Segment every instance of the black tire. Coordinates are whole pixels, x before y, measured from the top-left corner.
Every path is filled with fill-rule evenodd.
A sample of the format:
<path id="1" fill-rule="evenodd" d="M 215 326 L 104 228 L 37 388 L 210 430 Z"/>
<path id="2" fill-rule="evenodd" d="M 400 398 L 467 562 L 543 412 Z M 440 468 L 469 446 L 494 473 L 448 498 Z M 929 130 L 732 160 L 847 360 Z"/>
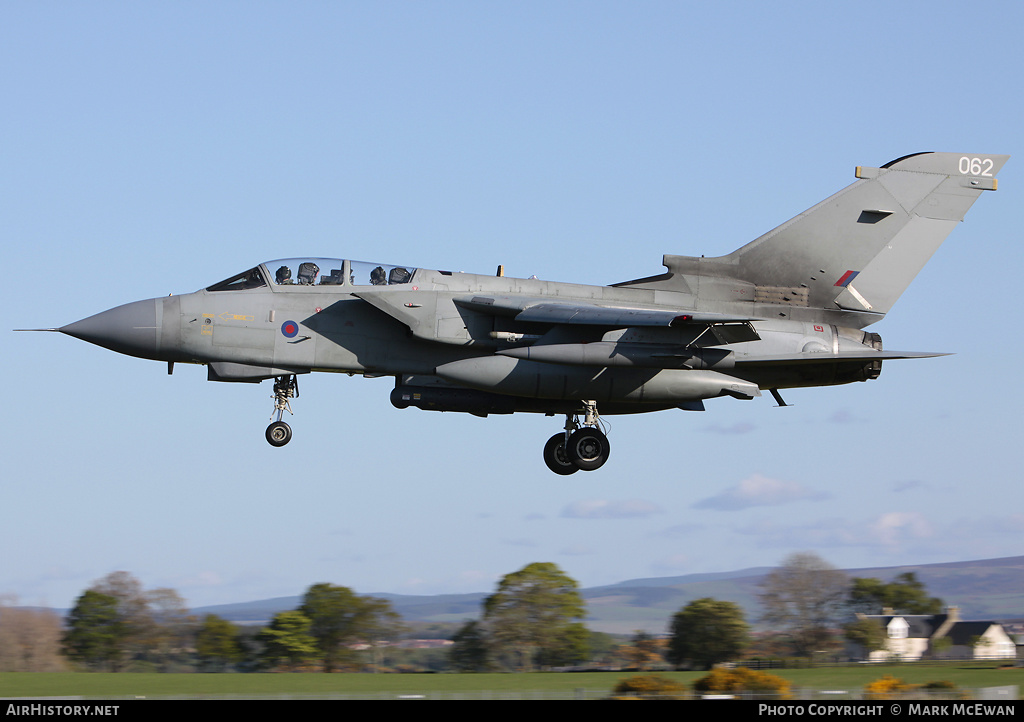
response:
<path id="1" fill-rule="evenodd" d="M 550 470 L 559 475 L 569 475 L 577 472 L 580 469 L 570 461 L 565 452 L 565 435 L 563 431 L 551 437 L 545 444 L 543 454 L 544 461 Z"/>
<path id="2" fill-rule="evenodd" d="M 573 433 L 567 442 L 566 455 L 569 461 L 581 470 L 590 471 L 600 468 L 608 459 L 610 447 L 607 437 L 596 428 L 584 427 Z"/>
<path id="3" fill-rule="evenodd" d="M 267 428 L 266 433 L 266 439 L 272 446 L 279 447 L 283 446 L 291 440 L 292 436 L 292 431 L 289 425 L 282 421 L 271 423 Z"/>

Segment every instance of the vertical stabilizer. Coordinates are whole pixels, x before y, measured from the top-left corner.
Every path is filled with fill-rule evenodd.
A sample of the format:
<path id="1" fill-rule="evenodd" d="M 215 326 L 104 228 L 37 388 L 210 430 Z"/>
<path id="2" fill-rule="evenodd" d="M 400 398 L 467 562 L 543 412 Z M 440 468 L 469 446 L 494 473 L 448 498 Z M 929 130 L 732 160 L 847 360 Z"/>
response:
<path id="1" fill-rule="evenodd" d="M 803 213 L 725 257 L 699 259 L 666 255 L 664 262 L 671 272 L 689 275 L 719 276 L 751 282 L 764 298 L 780 289 L 809 307 L 887 313 L 913 279 L 983 191 L 997 189 L 996 175 L 1009 156 L 1005 155 L 946 153 L 922 153 L 899 158 L 879 168 L 857 167 L 856 182 Z"/>

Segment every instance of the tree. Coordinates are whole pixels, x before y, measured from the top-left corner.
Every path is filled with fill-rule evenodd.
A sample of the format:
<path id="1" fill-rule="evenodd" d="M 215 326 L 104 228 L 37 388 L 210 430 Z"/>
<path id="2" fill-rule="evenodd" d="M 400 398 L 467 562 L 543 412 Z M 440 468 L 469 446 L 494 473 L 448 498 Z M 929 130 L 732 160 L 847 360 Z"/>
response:
<path id="1" fill-rule="evenodd" d="M 581 622 L 574 622 L 567 625 L 564 630 L 553 639 L 551 644 L 543 646 L 537 651 L 536 664 L 542 667 L 561 667 L 580 664 L 586 661 L 589 655 L 589 630 Z"/>
<path id="2" fill-rule="evenodd" d="M 711 598 L 702 598 L 691 602 L 674 615 L 669 630 L 670 638 L 667 656 L 669 662 L 677 666 L 688 664 L 710 669 L 716 664 L 734 659 L 743 653 L 749 642 L 749 626 L 746 622 L 741 608 L 736 604 Z"/>
<path id="3" fill-rule="evenodd" d="M 265 654 L 267 637 L 265 633 L 267 628 L 259 628 L 251 626 L 236 626 L 238 634 L 237 639 L 241 657 L 235 668 L 241 672 L 255 672 L 263 670 L 268 666 Z"/>
<path id="4" fill-rule="evenodd" d="M 179 671 L 191 667 L 191 660 L 186 651 L 192 644 L 196 618 L 190 614 L 185 601 L 173 588 L 159 588 L 144 592 L 143 597 L 145 604 L 146 625 L 142 632 L 142 641 L 146 648 L 142 657 L 155 664 L 160 671 L 168 672 Z"/>
<path id="5" fill-rule="evenodd" d="M 663 662 L 663 647 L 662 640 L 656 638 L 642 630 L 637 630 L 629 644 L 619 645 L 618 654 L 625 659 L 629 667 L 642 671 L 647 669 L 651 666 Z"/>
<path id="6" fill-rule="evenodd" d="M 230 665 L 236 664 L 242 660 L 243 654 L 239 641 L 239 630 L 234 624 L 214 614 L 206 614 L 196 636 L 196 652 L 201 667 L 212 670 L 221 671 Z"/>
<path id="7" fill-rule="evenodd" d="M 453 669 L 459 672 L 478 672 L 487 671 L 491 667 L 489 647 L 487 635 L 480 622 L 475 620 L 468 620 L 455 634 L 452 639 L 453 643 L 448 653 L 449 661 Z"/>
<path id="8" fill-rule="evenodd" d="M 117 611 L 122 633 L 120 641 L 121 655 L 126 659 L 143 657 L 150 648 L 149 639 L 153 633 L 154 621 L 150 612 L 148 599 L 139 580 L 126 571 L 117 571 L 109 574 L 93 583 L 91 590 L 114 598 L 117 602 Z"/>
<path id="9" fill-rule="evenodd" d="M 261 657 L 263 664 L 271 668 L 283 666 L 293 669 L 313 661 L 319 655 L 316 640 L 310 633 L 312 622 L 301 611 L 287 611 L 276 614 L 270 626 L 260 632 L 260 640 L 265 644 Z"/>
<path id="10" fill-rule="evenodd" d="M 3 594 L 0 598 L 0 672 L 35 672 L 66 671 L 66 663 L 61 654 L 61 619 L 51 610 L 14 608 L 17 598 Z"/>
<path id="11" fill-rule="evenodd" d="M 344 661 L 353 655 L 353 645 L 360 642 L 372 645 L 381 639 L 395 634 L 399 628 L 399 618 L 387 600 L 370 597 L 359 597 L 350 588 L 324 583 L 310 586 L 303 599 L 303 603 L 299 611 L 311 621 L 310 634 L 315 639 L 323 664 L 323 671 L 332 672 Z"/>
<path id="12" fill-rule="evenodd" d="M 892 582 L 885 583 L 876 578 L 853 578 L 848 598 L 848 605 L 851 611 L 867 614 L 878 614 L 888 608 L 899 614 L 912 614 L 931 615 L 941 613 L 944 605 L 941 599 L 928 596 L 925 586 L 916 576 L 914 572 L 900 573 Z"/>
<path id="13" fill-rule="evenodd" d="M 797 656 L 810 656 L 816 652 L 826 650 L 834 644 L 834 629 L 838 624 L 849 586 L 847 576 L 814 553 L 805 552 L 792 554 L 784 560 L 784 564 L 767 575 L 760 585 L 762 590 L 758 595 L 764 612 L 761 620 L 786 632 Z"/>
<path id="14" fill-rule="evenodd" d="M 92 590 L 87 590 L 78 598 L 67 619 L 67 628 L 62 641 L 65 654 L 71 660 L 95 669 L 103 669 L 118 670 L 125 630 L 124 625 L 118 610 L 118 601 L 115 597 Z"/>
<path id="15" fill-rule="evenodd" d="M 395 639 L 407 631 L 407 627 L 403 624 L 400 615 L 394 611 L 389 601 L 381 598 L 367 596 L 360 598 L 363 609 L 363 628 L 360 636 L 368 644 L 373 656 L 373 664 L 378 667 L 382 665 L 386 641 Z"/>
<path id="16" fill-rule="evenodd" d="M 608 633 L 589 630 L 587 640 L 588 656 L 588 660 L 597 665 L 601 665 L 605 666 L 615 664 L 620 645 L 615 637 Z"/>
<path id="17" fill-rule="evenodd" d="M 844 626 L 844 635 L 846 639 L 864 649 L 867 657 L 871 652 L 884 649 L 887 638 L 886 631 L 877 619 L 863 617 Z"/>
<path id="18" fill-rule="evenodd" d="M 495 593 L 484 601 L 484 621 L 490 626 L 492 638 L 499 649 L 509 651 L 516 659 L 520 669 L 531 670 L 539 654 L 566 647 L 566 638 L 579 634 L 572 626 L 575 620 L 584 618 L 585 612 L 584 602 L 578 591 L 578 584 L 552 563 L 534 563 L 502 578 Z"/>
<path id="19" fill-rule="evenodd" d="M 173 671 L 187 664 L 186 655 L 193 619 L 189 615 L 185 602 L 175 590 L 167 588 L 145 591 L 138 579 L 128 572 L 115 571 L 94 582 L 88 590 L 99 597 L 91 595 L 87 601 L 94 607 L 100 597 L 112 601 L 116 625 L 111 622 L 108 626 L 112 629 L 116 626 L 116 653 L 108 657 L 106 663 L 117 672 L 133 664 L 135 669 L 158 669 L 162 671 Z M 80 627 L 85 620 L 79 619 L 77 623 Z"/>

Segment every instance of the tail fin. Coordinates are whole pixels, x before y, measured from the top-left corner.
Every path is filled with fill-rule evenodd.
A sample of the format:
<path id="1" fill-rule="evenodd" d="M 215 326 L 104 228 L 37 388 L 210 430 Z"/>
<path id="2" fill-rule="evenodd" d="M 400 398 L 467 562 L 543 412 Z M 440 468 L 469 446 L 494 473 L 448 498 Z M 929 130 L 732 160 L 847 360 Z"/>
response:
<path id="1" fill-rule="evenodd" d="M 784 224 L 726 256 L 705 259 L 666 255 L 664 261 L 670 272 L 688 275 L 728 277 L 753 283 L 764 299 L 786 292 L 812 307 L 886 313 L 983 191 L 997 189 L 996 174 L 1010 156 L 948 153 L 922 153 L 903 157 L 878 168 L 857 167 L 856 182 Z"/>

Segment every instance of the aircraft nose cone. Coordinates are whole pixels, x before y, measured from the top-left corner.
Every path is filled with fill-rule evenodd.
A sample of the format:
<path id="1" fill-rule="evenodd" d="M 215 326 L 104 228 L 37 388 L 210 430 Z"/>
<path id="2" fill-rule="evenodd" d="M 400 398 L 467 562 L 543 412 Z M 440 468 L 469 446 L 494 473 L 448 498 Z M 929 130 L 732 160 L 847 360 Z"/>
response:
<path id="1" fill-rule="evenodd" d="M 111 309 L 59 328 L 60 332 L 120 353 L 145 358 L 156 359 L 159 343 L 158 299 L 149 299 L 130 303 Z"/>

